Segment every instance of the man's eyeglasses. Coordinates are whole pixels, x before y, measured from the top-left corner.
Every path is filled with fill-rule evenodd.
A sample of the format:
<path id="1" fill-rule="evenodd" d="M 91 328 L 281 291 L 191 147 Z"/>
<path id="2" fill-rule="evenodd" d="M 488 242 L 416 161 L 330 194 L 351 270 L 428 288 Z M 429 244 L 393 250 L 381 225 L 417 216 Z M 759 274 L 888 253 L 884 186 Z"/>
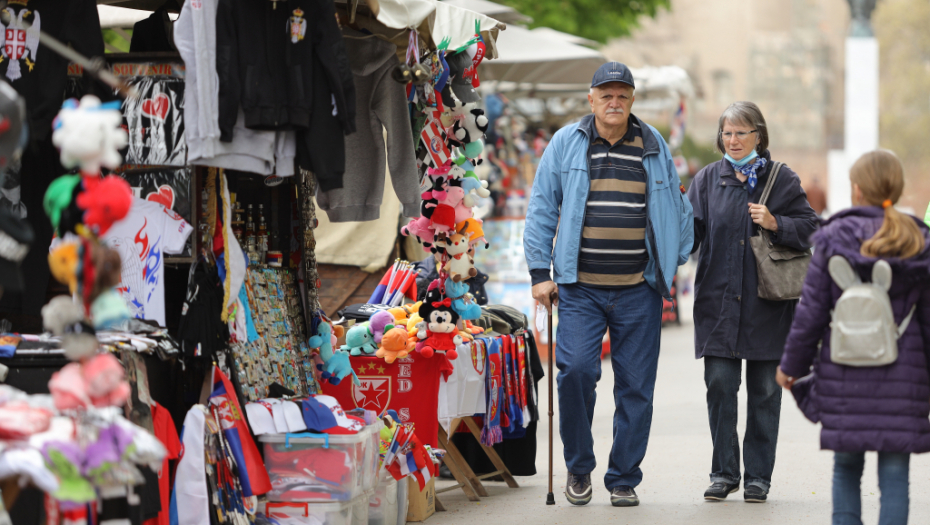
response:
<path id="1" fill-rule="evenodd" d="M 753 130 L 749 131 L 727 132 L 721 132 L 720 135 L 724 140 L 730 140 L 734 135 L 740 140 L 747 138 L 751 134 L 757 132 L 757 130 Z"/>

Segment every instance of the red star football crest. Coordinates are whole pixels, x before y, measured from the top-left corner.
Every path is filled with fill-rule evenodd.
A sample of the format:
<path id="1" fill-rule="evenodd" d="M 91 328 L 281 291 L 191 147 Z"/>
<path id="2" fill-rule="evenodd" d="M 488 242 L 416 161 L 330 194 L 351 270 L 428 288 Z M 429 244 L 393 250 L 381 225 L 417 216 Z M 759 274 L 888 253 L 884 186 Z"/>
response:
<path id="1" fill-rule="evenodd" d="M 359 376 L 360 385 L 353 385 L 353 398 L 357 407 L 374 411 L 380 414 L 389 406 L 391 397 L 391 377 L 387 376 Z"/>

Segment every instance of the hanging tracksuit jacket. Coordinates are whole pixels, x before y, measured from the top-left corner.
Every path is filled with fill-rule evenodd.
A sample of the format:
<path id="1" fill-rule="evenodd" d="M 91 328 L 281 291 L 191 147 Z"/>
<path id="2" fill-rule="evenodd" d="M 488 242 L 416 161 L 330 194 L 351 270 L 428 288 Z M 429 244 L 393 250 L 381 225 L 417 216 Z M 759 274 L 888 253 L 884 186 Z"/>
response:
<path id="1" fill-rule="evenodd" d="M 216 26 L 217 0 L 201 0 L 197 2 L 185 2 L 178 19 L 174 24 L 174 42 L 186 66 L 184 118 L 185 126 L 185 136 L 188 146 L 188 163 L 267 175 L 289 176 L 294 174 L 294 160 L 296 149 L 296 136 L 294 131 L 263 131 L 247 129 L 244 125 L 244 113 L 237 102 L 231 141 L 221 142 L 218 115 L 218 82 L 216 52 Z"/>
<path id="2" fill-rule="evenodd" d="M 354 84 L 336 19 L 332 0 L 290 0 L 274 2 L 247 0 L 220 0 L 216 17 L 217 67 L 219 78 L 219 124 L 222 141 L 231 141 L 239 107 L 243 110 L 245 127 L 259 130 L 298 130 L 298 164 L 315 172 L 321 188 L 340 187 L 345 163 L 343 150 L 331 147 L 332 136 L 352 133 L 355 129 L 355 105 Z"/>
<path id="3" fill-rule="evenodd" d="M 326 211 L 330 222 L 365 221 L 378 219 L 384 193 L 386 159 L 394 191 L 401 203 L 403 216 L 418 217 L 420 204 L 419 175 L 406 95 L 404 86 L 392 79 L 391 72 L 399 63 L 394 44 L 344 28 L 345 41 L 356 86 L 357 132 L 345 138 L 346 166 L 342 188 L 319 192 L 317 197 L 320 208 Z M 385 158 L 385 132 L 387 139 L 387 157 Z"/>

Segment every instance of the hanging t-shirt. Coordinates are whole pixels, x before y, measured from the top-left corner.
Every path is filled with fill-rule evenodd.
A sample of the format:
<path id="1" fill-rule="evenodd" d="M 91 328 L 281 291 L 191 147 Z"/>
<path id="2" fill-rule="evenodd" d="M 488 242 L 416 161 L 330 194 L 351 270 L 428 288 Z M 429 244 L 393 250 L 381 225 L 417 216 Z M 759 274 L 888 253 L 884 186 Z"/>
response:
<path id="1" fill-rule="evenodd" d="M 154 433 L 157 439 L 165 446 L 167 453 L 158 474 L 158 480 L 161 505 L 161 510 L 156 518 L 145 521 L 143 525 L 169 525 L 170 487 L 170 479 L 169 460 L 175 460 L 179 458 L 181 450 L 181 446 L 176 428 L 168 410 L 157 404 L 152 405 Z"/>
<path id="2" fill-rule="evenodd" d="M 161 204 L 134 197 L 129 214 L 110 228 L 102 239 L 107 246 L 119 252 L 121 261 L 121 282 L 117 289 L 123 297 L 135 318 L 157 321 L 161 326 L 165 326 L 164 255 L 181 253 L 193 227 L 173 211 L 167 209 Z"/>
<path id="3" fill-rule="evenodd" d="M 454 370 L 447 381 L 440 381 L 438 413 L 439 423 L 451 434 L 450 426 L 453 419 L 478 414 L 484 414 L 486 410 L 486 396 L 485 385 L 487 358 L 486 340 L 482 339 L 477 339 L 471 342 L 459 345 L 457 349 L 458 355 L 457 359 L 453 361 Z"/>

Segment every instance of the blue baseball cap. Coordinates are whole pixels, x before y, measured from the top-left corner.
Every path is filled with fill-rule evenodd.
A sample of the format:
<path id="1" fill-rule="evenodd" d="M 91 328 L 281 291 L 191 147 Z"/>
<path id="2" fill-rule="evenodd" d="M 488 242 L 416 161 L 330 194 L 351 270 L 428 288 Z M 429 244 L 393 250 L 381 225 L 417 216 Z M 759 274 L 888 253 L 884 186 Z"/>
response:
<path id="1" fill-rule="evenodd" d="M 624 64 L 617 62 L 608 62 L 599 67 L 592 79 L 591 88 L 612 82 L 621 82 L 635 88 L 633 76 L 629 68 Z"/>

